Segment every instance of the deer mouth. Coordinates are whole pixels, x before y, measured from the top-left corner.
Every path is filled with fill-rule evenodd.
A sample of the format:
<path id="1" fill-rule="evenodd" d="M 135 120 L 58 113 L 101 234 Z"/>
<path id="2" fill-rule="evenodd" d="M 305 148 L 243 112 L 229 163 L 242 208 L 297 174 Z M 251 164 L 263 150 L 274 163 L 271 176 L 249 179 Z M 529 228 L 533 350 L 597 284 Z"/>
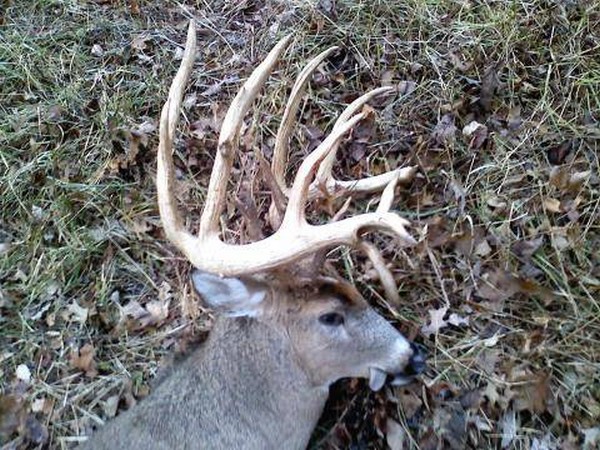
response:
<path id="1" fill-rule="evenodd" d="M 403 372 L 394 374 L 389 373 L 374 367 L 369 368 L 369 386 L 371 390 L 375 391 L 379 391 L 385 384 L 389 382 L 392 386 L 402 386 L 407 384 L 413 381 L 417 374 L 407 374 Z"/>
<path id="2" fill-rule="evenodd" d="M 383 387 L 385 383 L 389 381 L 392 386 L 402 386 L 407 384 L 414 380 L 415 377 L 423 372 L 426 368 L 425 353 L 422 347 L 411 343 L 411 346 L 413 353 L 408 362 L 402 371 L 393 373 L 388 372 L 376 367 L 371 367 L 369 370 L 369 387 L 374 391 L 378 391 Z"/>

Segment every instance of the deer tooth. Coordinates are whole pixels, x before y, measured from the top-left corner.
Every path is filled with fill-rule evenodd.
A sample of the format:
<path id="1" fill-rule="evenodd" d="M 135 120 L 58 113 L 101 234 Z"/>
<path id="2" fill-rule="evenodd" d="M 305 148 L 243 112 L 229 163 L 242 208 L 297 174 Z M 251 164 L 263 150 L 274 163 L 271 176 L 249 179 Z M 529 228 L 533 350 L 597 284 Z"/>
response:
<path id="1" fill-rule="evenodd" d="M 392 386 L 402 386 L 410 383 L 414 378 L 413 376 L 409 376 L 401 374 L 396 374 L 391 381 Z"/>
<path id="2" fill-rule="evenodd" d="M 387 373 L 377 368 L 372 367 L 370 368 L 369 387 L 374 391 L 378 391 L 382 388 L 385 383 L 387 378 Z"/>

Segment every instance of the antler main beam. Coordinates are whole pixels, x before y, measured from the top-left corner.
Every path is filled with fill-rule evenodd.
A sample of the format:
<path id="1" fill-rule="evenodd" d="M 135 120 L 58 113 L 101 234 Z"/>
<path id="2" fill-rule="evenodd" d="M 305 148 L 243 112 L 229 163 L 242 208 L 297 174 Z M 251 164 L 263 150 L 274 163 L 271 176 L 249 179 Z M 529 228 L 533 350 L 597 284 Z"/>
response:
<path id="1" fill-rule="evenodd" d="M 337 123 L 332 132 L 304 161 L 299 169 L 292 187 L 289 191 L 289 202 L 281 226 L 276 233 L 261 241 L 242 245 L 227 244 L 220 240 L 219 219 L 224 207 L 226 189 L 232 165 L 238 150 L 240 129 L 245 115 L 273 68 L 277 60 L 291 40 L 290 36 L 283 38 L 271 51 L 266 58 L 254 71 L 242 87 L 230 106 L 223 123 L 205 205 L 201 218 L 198 236 L 194 236 L 186 230 L 177 208 L 174 192 L 175 181 L 172 157 L 173 142 L 181 107 L 184 90 L 192 68 L 196 44 L 194 23 L 190 22 L 183 59 L 169 91 L 169 95 L 161 113 L 159 137 L 157 172 L 157 192 L 160 215 L 166 235 L 185 255 L 193 265 L 202 270 L 229 276 L 266 271 L 303 258 L 318 251 L 337 246 L 359 244 L 361 232 L 372 230 L 386 231 L 398 237 L 403 245 L 412 245 L 414 241 L 405 228 L 409 223 L 392 212 L 381 211 L 359 215 L 329 224 L 314 226 L 305 221 L 305 208 L 311 182 L 320 166 L 339 145 L 342 138 L 365 116 L 361 113 L 355 114 L 358 108 L 347 114 L 343 121 Z"/>

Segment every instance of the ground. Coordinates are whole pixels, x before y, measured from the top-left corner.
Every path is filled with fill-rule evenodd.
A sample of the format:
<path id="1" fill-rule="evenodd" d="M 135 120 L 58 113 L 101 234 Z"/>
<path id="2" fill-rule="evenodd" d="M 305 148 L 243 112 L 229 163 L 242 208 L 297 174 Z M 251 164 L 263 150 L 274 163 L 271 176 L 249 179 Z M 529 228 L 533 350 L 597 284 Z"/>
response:
<path id="1" fill-rule="evenodd" d="M 294 42 L 245 121 L 240 162 L 231 185 L 232 199 L 256 190 L 260 212 L 267 197 L 255 174 L 254 148 L 271 157 L 275 133 L 294 77 L 310 57 L 334 44 L 340 47 L 314 75 L 304 101 L 291 156 L 290 173 L 330 128 L 344 106 L 362 93 L 380 85 L 396 86 L 397 94 L 371 103 L 377 119 L 358 126 L 339 152 L 336 173 L 347 180 L 411 164 L 419 168 L 414 182 L 397 188 L 394 210 L 412 221 L 416 247 L 399 250 L 393 240 L 373 234 L 398 284 L 401 302 L 387 301 L 370 265 L 357 252 L 339 251 L 332 255 L 337 266 L 394 325 L 427 348 L 429 367 L 418 383 L 371 394 L 363 382 L 351 379 L 337 384 L 310 448 L 411 448 L 594 449 L 600 441 L 600 196 L 598 143 L 600 136 L 600 3 L 592 1 L 358 0 L 285 1 L 3 0 L 0 15 L 0 442 L 7 448 L 70 448 L 92 429 L 146 395 L 159 368 L 205 336 L 213 320 L 189 288 L 189 264 L 166 242 L 158 217 L 154 185 L 157 117 L 181 57 L 188 19 L 195 19 L 199 44 L 175 151 L 180 201 L 190 227 L 197 224 L 223 113 L 243 80 L 280 37 L 293 31 Z M 229 240 L 246 239 L 238 211 L 232 206 L 223 219 Z M 344 202 L 333 198 L 327 205 L 314 205 L 313 221 L 323 221 Z M 364 198 L 355 198 L 348 213 L 374 207 Z"/>

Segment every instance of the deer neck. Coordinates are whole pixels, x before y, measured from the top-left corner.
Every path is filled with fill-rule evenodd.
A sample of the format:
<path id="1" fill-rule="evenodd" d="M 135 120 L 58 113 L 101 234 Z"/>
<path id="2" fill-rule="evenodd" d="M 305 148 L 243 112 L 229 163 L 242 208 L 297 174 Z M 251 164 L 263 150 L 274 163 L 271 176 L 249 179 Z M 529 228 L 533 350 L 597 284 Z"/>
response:
<path id="1" fill-rule="evenodd" d="M 328 386 L 315 386 L 297 362 L 285 332 L 270 324 L 247 318 L 219 318 L 216 323 L 200 355 L 195 355 L 198 373 L 203 375 L 204 381 L 213 392 L 219 392 L 218 403 L 212 406 L 217 410 L 224 409 L 223 414 L 230 414 L 232 409 L 239 413 L 241 420 L 248 420 L 248 424 L 268 440 L 265 448 L 305 448 L 324 407 L 328 393 Z"/>

